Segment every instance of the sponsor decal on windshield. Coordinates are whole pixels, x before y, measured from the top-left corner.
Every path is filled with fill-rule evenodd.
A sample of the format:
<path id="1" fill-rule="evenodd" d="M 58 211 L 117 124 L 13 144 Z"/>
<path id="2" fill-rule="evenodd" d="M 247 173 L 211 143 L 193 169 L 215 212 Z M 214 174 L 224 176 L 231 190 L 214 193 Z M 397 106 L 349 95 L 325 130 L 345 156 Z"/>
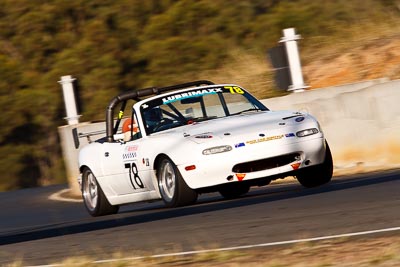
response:
<path id="1" fill-rule="evenodd" d="M 232 94 L 244 94 L 244 92 L 240 87 L 236 86 L 224 86 L 224 89 L 230 90 L 228 91 Z"/>
<path id="2" fill-rule="evenodd" d="M 184 99 L 189 98 L 202 96 L 206 95 L 211 94 L 223 93 L 223 90 L 220 88 L 212 88 L 208 89 L 196 90 L 178 94 L 168 96 L 162 99 L 164 105 L 165 104 L 166 104 L 178 101 Z"/>

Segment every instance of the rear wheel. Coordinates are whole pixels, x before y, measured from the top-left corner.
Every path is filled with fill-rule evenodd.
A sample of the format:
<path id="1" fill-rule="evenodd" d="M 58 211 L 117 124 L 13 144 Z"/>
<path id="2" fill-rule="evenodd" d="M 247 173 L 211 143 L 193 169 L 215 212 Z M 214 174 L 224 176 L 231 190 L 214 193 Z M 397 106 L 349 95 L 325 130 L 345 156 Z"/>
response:
<path id="1" fill-rule="evenodd" d="M 95 176 L 90 169 L 86 168 L 83 172 L 82 177 L 82 195 L 84 202 L 86 208 L 89 214 L 93 216 L 99 216 L 118 213 L 119 206 L 114 206 L 109 203 L 104 194 Z"/>
<path id="2" fill-rule="evenodd" d="M 161 196 L 164 202 L 167 207 L 175 207 L 189 205 L 195 203 L 197 199 L 198 195 L 194 190 L 190 188 L 183 179 L 179 171 L 175 165 L 171 160 L 167 158 L 163 158 L 158 166 L 157 171 L 158 184 Z"/>
<path id="3" fill-rule="evenodd" d="M 333 172 L 333 162 L 331 152 L 328 143 L 326 143 L 326 148 L 325 159 L 323 163 L 319 165 L 308 167 L 301 170 L 299 172 L 296 176 L 299 183 L 305 187 L 310 188 L 319 186 L 329 182 L 331 180 Z"/>
<path id="4" fill-rule="evenodd" d="M 219 192 L 223 197 L 227 199 L 231 199 L 239 197 L 248 193 L 250 189 L 250 186 L 248 185 L 244 185 L 239 182 L 235 182 L 237 183 L 230 183 L 223 186 L 219 191 Z"/>

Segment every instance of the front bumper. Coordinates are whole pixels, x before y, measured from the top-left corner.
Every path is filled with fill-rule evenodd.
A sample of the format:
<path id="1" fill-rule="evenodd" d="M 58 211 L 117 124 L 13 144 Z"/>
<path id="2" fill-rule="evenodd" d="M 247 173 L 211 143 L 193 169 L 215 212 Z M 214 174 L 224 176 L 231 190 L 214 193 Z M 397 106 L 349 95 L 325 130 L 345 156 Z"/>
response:
<path id="1" fill-rule="evenodd" d="M 299 139 L 293 142 L 281 143 L 274 145 L 248 145 L 236 148 L 229 152 L 204 156 L 196 162 L 189 162 L 177 166 L 189 188 L 194 189 L 204 188 L 234 182 L 251 180 L 284 174 L 299 169 L 323 163 L 325 158 L 325 139 L 321 136 L 312 138 Z M 194 164 L 196 168 L 188 171 L 184 168 Z"/>

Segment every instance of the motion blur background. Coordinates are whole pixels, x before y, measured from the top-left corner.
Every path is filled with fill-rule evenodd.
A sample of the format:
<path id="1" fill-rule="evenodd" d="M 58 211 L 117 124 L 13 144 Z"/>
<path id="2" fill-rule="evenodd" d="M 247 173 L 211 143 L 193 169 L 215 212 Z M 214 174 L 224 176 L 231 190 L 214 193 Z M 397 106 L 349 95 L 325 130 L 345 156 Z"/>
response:
<path id="1" fill-rule="evenodd" d="M 153 86 L 164 86 L 199 79 L 240 84 L 261 99 L 287 94 L 276 88 L 273 71 L 267 56 L 267 50 L 277 45 L 284 28 L 294 27 L 302 37 L 299 44 L 305 82 L 312 89 L 384 77 L 398 79 L 400 75 L 400 0 L 337 0 L 319 1 L 297 0 L 250 0 L 246 1 L 210 0 L 191 1 L 187 0 L 74 0 L 51 0 L 41 1 L 19 0 L 1 0 L 0 6 L 0 103 L 2 112 L 0 118 L 0 191 L 4 191 L 66 182 L 66 178 L 57 127 L 65 124 L 65 114 L 61 88 L 57 81 L 64 75 L 73 75 L 78 81 L 78 91 L 80 99 L 80 113 L 83 121 L 103 120 L 108 101 L 117 94 L 123 91 Z"/>

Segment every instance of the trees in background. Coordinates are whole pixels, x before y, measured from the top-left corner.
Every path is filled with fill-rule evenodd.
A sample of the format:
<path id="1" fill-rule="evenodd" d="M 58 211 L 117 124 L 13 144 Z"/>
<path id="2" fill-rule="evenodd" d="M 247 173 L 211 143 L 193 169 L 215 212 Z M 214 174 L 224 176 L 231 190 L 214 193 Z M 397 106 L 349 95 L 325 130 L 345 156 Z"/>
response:
<path id="1" fill-rule="evenodd" d="M 348 1 L 266 0 L 231 1 L 223 0 L 118 0 L 50 0 L 44 1 L 16 0 L 1 0 L 0 6 L 0 103 L 2 111 L 0 115 L 0 191 L 63 182 L 65 178 L 57 131 L 57 127 L 63 124 L 65 115 L 60 86 L 56 82 L 64 75 L 72 75 L 79 80 L 80 95 L 83 105 L 81 112 L 85 121 L 104 119 L 104 109 L 109 100 L 119 92 L 150 86 L 160 86 L 197 79 L 204 79 L 203 74 L 222 67 L 235 69 L 240 62 L 232 60 L 233 51 L 243 51 L 263 57 L 267 48 L 275 46 L 283 28 L 296 27 L 303 36 L 329 36 L 338 34 L 350 24 L 388 19 L 386 15 L 397 16 L 395 0 Z M 273 87 L 264 89 L 273 92 Z"/>

